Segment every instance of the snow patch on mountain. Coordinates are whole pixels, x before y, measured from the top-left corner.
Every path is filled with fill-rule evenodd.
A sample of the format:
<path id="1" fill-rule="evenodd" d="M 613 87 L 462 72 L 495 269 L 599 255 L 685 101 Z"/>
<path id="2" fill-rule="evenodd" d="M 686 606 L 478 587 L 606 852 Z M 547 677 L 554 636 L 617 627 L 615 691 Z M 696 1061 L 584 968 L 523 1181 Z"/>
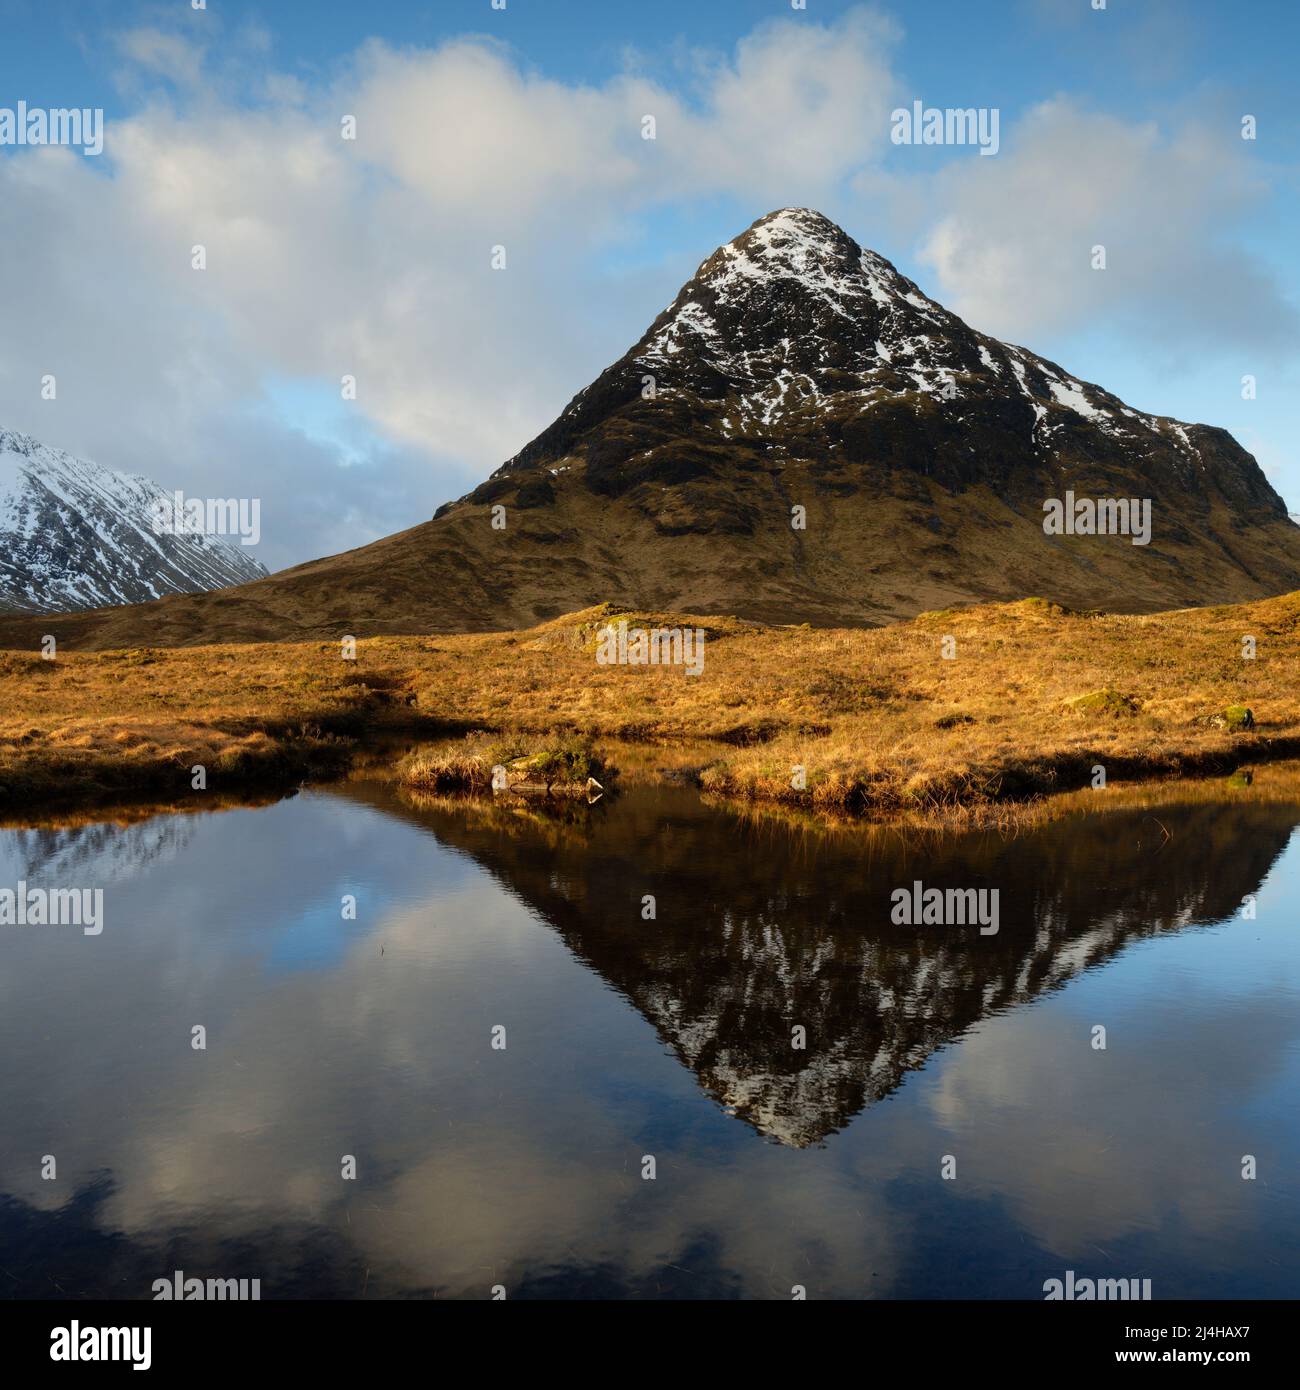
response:
<path id="1" fill-rule="evenodd" d="M 653 374 L 673 366 L 688 344 L 694 360 L 737 397 L 725 414 L 729 439 L 740 420 L 740 433 L 768 430 L 812 401 L 856 397 L 861 413 L 881 406 L 900 390 L 930 393 L 940 402 L 1001 391 L 1007 365 L 1030 409 L 1029 435 L 1037 447 L 1051 451 L 1053 438 L 1074 415 L 1108 435 L 1132 437 L 1144 432 L 1167 439 L 1170 431 L 1186 454 L 1204 467 L 1199 450 L 1181 425 L 1133 410 L 1106 392 L 1068 377 L 1033 353 L 979 334 L 926 295 L 877 252 L 862 249 L 829 219 L 809 208 L 785 208 L 769 215 L 708 259 L 634 352 L 635 364 Z M 805 319 L 809 304 L 827 315 L 814 333 L 800 332 L 792 349 L 789 336 L 767 351 L 719 325 L 781 317 Z M 845 342 L 856 345 L 851 360 L 843 360 Z M 800 377 L 807 386 L 791 391 L 791 376 Z M 661 395 L 684 388 L 660 384 Z"/>
<path id="2" fill-rule="evenodd" d="M 114 471 L 48 446 L 27 435 L 0 429 L 0 611 L 51 612 L 142 602 L 172 594 L 212 590 L 264 577 L 268 572 L 235 537 L 203 534 L 155 535 L 152 525 L 157 504 L 171 494 L 144 476 Z"/>

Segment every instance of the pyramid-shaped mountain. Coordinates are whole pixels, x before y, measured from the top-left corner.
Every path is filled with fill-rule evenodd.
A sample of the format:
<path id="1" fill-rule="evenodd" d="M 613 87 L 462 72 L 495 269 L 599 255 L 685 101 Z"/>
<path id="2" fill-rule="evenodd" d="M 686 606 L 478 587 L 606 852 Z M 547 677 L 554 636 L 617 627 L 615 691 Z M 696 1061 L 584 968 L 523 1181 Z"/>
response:
<path id="1" fill-rule="evenodd" d="M 442 507 L 431 521 L 379 542 L 230 590 L 70 618 L 65 638 L 87 646 L 518 628 L 603 601 L 640 609 L 727 613 L 770 622 L 866 626 L 961 602 L 1043 596 L 1072 607 L 1140 611 L 1238 601 L 1300 588 L 1300 532 L 1253 458 L 1224 430 L 1145 414 L 1033 353 L 978 333 L 817 211 L 787 208 L 768 215 L 709 257 L 634 347 L 573 399 L 556 421 L 468 496 Z M 1045 534 L 1045 502 L 1133 500 L 1130 534 Z M 1149 544 L 1140 541 L 1143 502 L 1149 501 Z"/>

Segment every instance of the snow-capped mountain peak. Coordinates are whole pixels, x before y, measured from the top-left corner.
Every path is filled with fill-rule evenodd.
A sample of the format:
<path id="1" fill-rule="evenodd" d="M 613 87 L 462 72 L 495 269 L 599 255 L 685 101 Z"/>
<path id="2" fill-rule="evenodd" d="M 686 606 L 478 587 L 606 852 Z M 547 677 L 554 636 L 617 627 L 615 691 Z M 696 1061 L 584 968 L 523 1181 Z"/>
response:
<path id="1" fill-rule="evenodd" d="M 139 475 L 114 471 L 48 446 L 27 435 L 0 429 L 0 610 L 27 612 L 63 611 L 138 602 L 173 594 L 215 589 L 263 577 L 268 573 L 236 536 L 200 533 L 155 534 L 157 508 L 172 495 L 158 484 Z"/>
<path id="2" fill-rule="evenodd" d="M 1106 391 L 1076 379 L 1036 354 L 977 332 L 923 292 L 880 254 L 861 247 L 825 215 L 807 208 L 784 208 L 769 214 L 708 258 L 633 352 L 636 363 L 650 373 L 662 368 L 675 375 L 685 357 L 696 357 L 736 390 L 734 406 L 720 426 L 725 438 L 742 437 L 835 397 L 859 414 L 911 392 L 948 402 L 1011 390 L 1027 404 L 1026 429 L 1035 451 L 1051 454 L 1054 434 L 1076 417 L 1109 434 L 1139 440 L 1154 433 L 1173 445 L 1188 467 L 1204 468 L 1204 458 L 1187 425 L 1134 410 Z"/>

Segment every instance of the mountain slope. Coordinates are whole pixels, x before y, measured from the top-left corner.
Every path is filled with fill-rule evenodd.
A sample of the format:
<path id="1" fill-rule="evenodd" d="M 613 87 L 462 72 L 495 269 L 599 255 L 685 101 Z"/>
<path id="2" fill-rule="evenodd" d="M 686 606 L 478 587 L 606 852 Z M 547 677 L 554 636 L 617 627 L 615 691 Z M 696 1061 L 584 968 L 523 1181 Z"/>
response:
<path id="1" fill-rule="evenodd" d="M 187 593 L 249 582 L 268 573 L 236 539 L 209 535 L 155 535 L 152 526 L 155 505 L 169 494 L 146 478 L 113 471 L 44 445 L 26 435 L 0 430 L 0 611 L 42 613 L 145 602 L 169 594 Z"/>
<path id="2" fill-rule="evenodd" d="M 1245 600 L 1300 587 L 1300 533 L 1256 463 L 1224 430 L 1142 414 L 1037 355 L 977 333 L 819 213 L 789 208 L 770 214 L 708 258 L 635 346 L 574 398 L 555 422 L 476 490 L 411 530 L 229 592 L 69 620 L 65 638 L 93 646 L 517 628 L 602 601 L 649 609 L 724 612 L 766 621 L 865 626 L 956 603 L 1039 595 L 1075 607 L 1139 611 Z M 1150 499 L 1152 538 L 1044 534 L 1044 501 L 1076 497 Z M 806 509 L 805 528 L 792 527 L 793 507 Z"/>

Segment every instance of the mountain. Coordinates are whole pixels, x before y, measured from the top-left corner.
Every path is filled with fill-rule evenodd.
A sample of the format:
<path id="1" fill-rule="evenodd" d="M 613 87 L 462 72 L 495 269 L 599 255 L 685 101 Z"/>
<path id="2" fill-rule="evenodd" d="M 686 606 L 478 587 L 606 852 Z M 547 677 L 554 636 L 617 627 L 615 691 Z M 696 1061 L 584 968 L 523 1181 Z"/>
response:
<path id="1" fill-rule="evenodd" d="M 45 613 L 127 604 L 245 583 L 268 575 L 237 538 L 200 534 L 156 535 L 152 526 L 158 504 L 170 498 L 162 487 L 141 476 L 113 471 L 44 445 L 26 435 L 0 430 L 0 612 Z"/>
<path id="2" fill-rule="evenodd" d="M 962 602 L 1042 596 L 1072 607 L 1140 611 L 1238 601 L 1300 588 L 1300 532 L 1253 458 L 1224 430 L 1145 414 L 1033 353 L 976 332 L 821 214 L 793 207 L 769 214 L 708 258 L 634 347 L 573 399 L 554 423 L 469 495 L 439 509 L 432 521 L 346 554 L 312 562 L 221 595 L 165 599 L 157 605 L 66 620 L 65 639 L 92 646 L 518 628 L 603 601 L 641 609 L 725 613 L 771 622 L 867 626 Z M 1122 535 L 1044 534 L 1044 503 L 1075 498 L 1150 501 L 1150 544 Z M 791 525 L 795 507 L 805 508 L 804 529 Z"/>

